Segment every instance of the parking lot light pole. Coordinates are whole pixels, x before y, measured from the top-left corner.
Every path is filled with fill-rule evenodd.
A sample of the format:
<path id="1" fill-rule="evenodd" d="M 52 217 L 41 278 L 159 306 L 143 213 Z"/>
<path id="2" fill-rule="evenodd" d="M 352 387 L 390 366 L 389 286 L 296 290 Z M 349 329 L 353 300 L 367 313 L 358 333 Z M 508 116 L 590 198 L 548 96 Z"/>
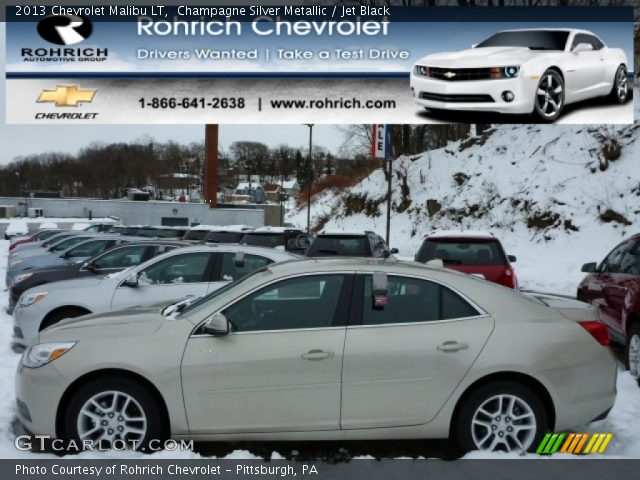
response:
<path id="1" fill-rule="evenodd" d="M 312 169 L 312 133 L 314 124 L 306 124 L 309 128 L 309 152 L 307 168 L 308 168 L 307 175 L 308 202 L 307 209 L 307 234 L 310 234 L 310 220 L 311 198 Z"/>

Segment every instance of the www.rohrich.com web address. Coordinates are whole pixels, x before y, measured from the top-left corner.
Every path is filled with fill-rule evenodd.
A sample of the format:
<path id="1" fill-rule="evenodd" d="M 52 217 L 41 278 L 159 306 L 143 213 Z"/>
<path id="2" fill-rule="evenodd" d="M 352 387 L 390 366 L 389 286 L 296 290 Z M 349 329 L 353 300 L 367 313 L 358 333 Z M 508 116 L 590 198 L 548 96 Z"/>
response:
<path id="1" fill-rule="evenodd" d="M 342 97 L 333 99 L 326 97 L 323 99 L 297 100 L 275 99 L 269 100 L 269 104 L 272 109 L 315 109 L 319 110 L 326 109 L 334 109 L 338 110 L 343 109 L 351 110 L 360 109 L 367 110 L 396 109 L 396 100 L 373 99 L 361 100 L 355 97 L 349 98 Z"/>

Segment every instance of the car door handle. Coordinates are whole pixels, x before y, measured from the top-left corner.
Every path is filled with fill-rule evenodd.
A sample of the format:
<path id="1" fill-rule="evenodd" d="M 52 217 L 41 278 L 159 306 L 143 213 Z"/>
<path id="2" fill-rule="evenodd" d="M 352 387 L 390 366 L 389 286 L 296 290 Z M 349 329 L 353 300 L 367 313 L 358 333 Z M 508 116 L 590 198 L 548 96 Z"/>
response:
<path id="1" fill-rule="evenodd" d="M 301 355 L 301 358 L 311 361 L 319 361 L 327 358 L 331 358 L 335 356 L 334 352 L 329 351 L 325 351 L 318 349 L 313 349 L 304 354 Z"/>
<path id="2" fill-rule="evenodd" d="M 445 352 L 456 352 L 460 350 L 468 349 L 468 343 L 460 343 L 456 341 L 447 341 L 437 347 L 437 350 Z"/>

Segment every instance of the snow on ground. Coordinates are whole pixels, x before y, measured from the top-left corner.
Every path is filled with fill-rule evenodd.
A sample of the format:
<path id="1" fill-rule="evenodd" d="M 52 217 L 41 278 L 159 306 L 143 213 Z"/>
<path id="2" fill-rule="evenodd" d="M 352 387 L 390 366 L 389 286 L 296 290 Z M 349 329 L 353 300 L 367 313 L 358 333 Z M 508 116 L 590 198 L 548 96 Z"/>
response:
<path id="1" fill-rule="evenodd" d="M 619 241 L 637 231 L 640 220 L 638 201 L 640 193 L 640 125 L 616 126 L 579 126 L 501 125 L 488 135 L 451 143 L 447 147 L 411 157 L 403 157 L 394 161 L 393 203 L 390 245 L 399 249 L 401 258 L 413 258 L 425 235 L 439 229 L 462 229 L 489 230 L 500 238 L 507 252 L 518 257 L 514 266 L 523 288 L 575 295 L 577 285 L 584 275 L 579 270 L 584 263 L 601 260 Z M 312 226 L 322 225 L 325 229 L 373 230 L 383 235 L 386 228 L 386 178 L 379 168 L 360 183 L 344 191 L 326 191 L 314 197 L 312 205 Z M 603 145 L 610 145 L 613 139 L 621 146 L 620 156 L 601 172 Z M 615 220 L 605 224 L 598 216 L 609 209 L 620 214 L 633 225 L 627 226 Z M 287 222 L 306 227 L 306 209 L 288 211 Z"/>
<path id="2" fill-rule="evenodd" d="M 7 293 L 4 289 L 4 273 L 7 257 L 9 241 L 0 241 L 0 458 L 59 458 L 49 454 L 37 454 L 15 450 L 13 442 L 15 436 L 11 426 L 14 416 L 14 376 L 20 356 L 11 349 L 10 342 L 12 331 L 12 317 L 6 313 L 3 308 L 7 301 Z M 616 403 L 609 417 L 602 421 L 593 423 L 575 431 L 614 432 L 614 437 L 603 458 L 620 457 L 640 458 L 640 424 L 636 421 L 640 414 L 640 389 L 627 372 L 621 372 L 618 377 L 618 395 Z M 134 452 L 119 452 L 106 453 L 86 452 L 79 455 L 73 455 L 66 458 L 110 458 L 129 459 L 142 458 L 142 454 Z M 237 449 L 220 455 L 220 458 L 235 459 L 260 459 L 265 450 L 263 445 L 256 454 L 253 450 Z M 175 452 L 163 451 L 143 458 L 165 459 L 189 459 L 202 458 L 197 452 Z M 506 458 L 518 455 L 471 453 L 464 458 Z M 408 443 L 409 452 L 402 452 L 397 446 L 388 450 L 394 458 L 411 456 L 412 444 Z M 356 458 L 372 458 L 372 454 L 368 453 L 365 447 L 358 445 Z M 348 449 L 340 447 L 337 451 L 340 457 L 349 456 Z M 272 459 L 284 458 L 275 448 L 270 454 Z M 295 447 L 286 452 L 287 457 L 296 456 Z M 544 286 L 544 277 L 538 281 Z M 383 447 L 382 456 L 387 455 Z M 526 455 L 528 459 L 536 455 Z M 379 448 L 376 456 L 380 456 Z M 403 442 L 393 442 L 398 445 Z"/>

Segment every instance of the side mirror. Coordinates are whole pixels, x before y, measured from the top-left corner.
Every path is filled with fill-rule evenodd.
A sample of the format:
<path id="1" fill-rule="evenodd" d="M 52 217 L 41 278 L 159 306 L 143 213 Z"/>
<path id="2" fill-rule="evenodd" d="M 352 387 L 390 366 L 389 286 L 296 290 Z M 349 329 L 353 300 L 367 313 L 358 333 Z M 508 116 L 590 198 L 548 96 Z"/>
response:
<path id="1" fill-rule="evenodd" d="M 134 273 L 133 273 L 129 275 L 128 275 L 123 282 L 122 285 L 123 286 L 134 288 L 138 287 L 139 283 L 138 282 L 138 275 Z"/>
<path id="2" fill-rule="evenodd" d="M 587 51 L 591 51 L 593 50 L 593 46 L 591 44 L 587 43 L 580 43 L 573 48 L 573 53 L 578 53 Z"/>
<path id="3" fill-rule="evenodd" d="M 595 262 L 589 262 L 591 263 L 586 263 L 582 266 L 581 271 L 585 273 L 593 273 L 597 271 L 597 263 Z"/>
<path id="4" fill-rule="evenodd" d="M 236 251 L 234 257 L 234 262 L 235 266 L 240 268 L 244 267 L 245 263 L 245 252 L 241 251 Z"/>
<path id="5" fill-rule="evenodd" d="M 516 262 L 517 260 L 516 256 L 512 255 L 508 255 L 507 258 L 508 256 L 508 261 L 511 262 Z"/>
<path id="6" fill-rule="evenodd" d="M 372 276 L 373 289 L 372 294 L 372 308 L 375 310 L 383 310 L 385 306 L 389 303 L 388 288 L 388 278 L 386 273 L 382 272 L 374 272 Z"/>
<path id="7" fill-rule="evenodd" d="M 87 262 L 83 264 L 82 268 L 85 270 L 93 272 L 97 270 L 96 269 L 93 263 L 94 262 Z"/>
<path id="8" fill-rule="evenodd" d="M 391 248 L 390 250 L 390 254 L 398 254 L 399 252 L 398 248 Z"/>
<path id="9" fill-rule="evenodd" d="M 205 322 L 202 327 L 202 331 L 207 334 L 214 336 L 224 336 L 230 334 L 230 324 L 226 316 L 222 313 L 215 313 L 208 318 Z"/>

